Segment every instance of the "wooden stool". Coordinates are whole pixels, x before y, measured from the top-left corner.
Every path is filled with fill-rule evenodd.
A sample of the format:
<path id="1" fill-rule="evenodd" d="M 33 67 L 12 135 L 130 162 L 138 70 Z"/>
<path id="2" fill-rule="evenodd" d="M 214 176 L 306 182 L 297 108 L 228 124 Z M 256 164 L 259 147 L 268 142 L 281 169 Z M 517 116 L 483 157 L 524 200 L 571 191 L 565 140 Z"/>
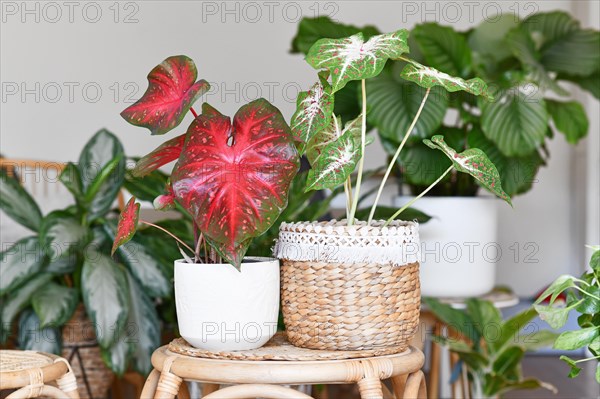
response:
<path id="1" fill-rule="evenodd" d="M 79 399 L 75 376 L 68 362 L 63 358 L 50 354 L 32 351 L 0 350 L 0 390 L 9 389 L 18 389 L 6 397 L 6 399 L 18 399 L 33 398 L 42 396 L 60 399 L 68 398 Z M 46 384 L 55 380 L 58 387 Z"/>
<path id="2" fill-rule="evenodd" d="M 429 399 L 437 399 L 440 397 L 450 397 L 454 399 L 466 398 L 470 398 L 470 385 L 464 367 L 463 372 L 456 382 L 450 386 L 450 392 L 440 392 L 440 379 L 443 383 L 450 378 L 450 372 L 458 361 L 458 355 L 449 351 L 445 348 L 436 343 L 432 342 L 429 358 L 430 363 L 428 383 L 429 391 Z M 488 293 L 477 298 L 492 302 L 496 308 L 500 309 L 517 305 L 520 301 L 514 293 L 503 290 L 495 289 Z M 421 310 L 420 323 L 420 328 L 431 329 L 433 335 L 442 336 L 447 335 L 448 326 L 441 321 L 437 319 L 433 313 L 423 306 Z M 466 298 L 437 298 L 438 300 L 451 306 L 456 309 L 466 309 Z M 425 336 L 421 330 L 416 336 L 420 339 Z M 442 358 L 447 358 L 447 362 L 442 365 Z M 413 339 L 413 345 L 423 348 L 416 344 Z"/>
<path id="3" fill-rule="evenodd" d="M 146 399 L 188 398 L 189 394 L 183 380 L 204 382 L 203 399 L 226 399 L 257 397 L 272 398 L 311 398 L 305 394 L 283 385 L 301 385 L 357 383 L 362 399 L 383 399 L 385 392 L 398 398 L 426 398 L 425 378 L 421 370 L 425 358 L 420 350 L 410 347 L 401 353 L 378 356 L 359 357 L 360 351 L 316 351 L 294 347 L 282 339 L 282 334 L 278 334 L 268 345 L 253 351 L 211 353 L 191 348 L 181 338 L 153 352 L 152 361 L 154 369 L 146 381 L 141 398 Z M 391 378 L 394 395 L 388 392 L 381 382 Z M 221 384 L 235 385 L 219 390 Z"/>

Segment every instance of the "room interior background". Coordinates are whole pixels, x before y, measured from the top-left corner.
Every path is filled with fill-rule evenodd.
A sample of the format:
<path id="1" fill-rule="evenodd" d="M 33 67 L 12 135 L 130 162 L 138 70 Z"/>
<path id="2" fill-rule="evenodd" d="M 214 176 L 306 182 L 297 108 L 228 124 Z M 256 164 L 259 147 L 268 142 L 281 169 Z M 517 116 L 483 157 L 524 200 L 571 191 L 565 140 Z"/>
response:
<path id="1" fill-rule="evenodd" d="M 142 95 L 146 87 L 144 74 L 160 60 L 175 54 L 186 54 L 197 60 L 199 77 L 211 81 L 213 89 L 202 98 L 226 114 L 232 114 L 243 103 L 262 96 L 279 107 L 288 120 L 293 112 L 298 91 L 307 89 L 314 79 L 314 71 L 296 55 L 289 54 L 290 44 L 302 16 L 328 15 L 342 22 L 359 25 L 372 24 L 385 31 L 411 27 L 420 22 L 434 21 L 463 30 L 500 13 L 515 13 L 523 18 L 537 11 L 565 10 L 581 21 L 583 26 L 598 29 L 599 1 L 474 1 L 468 2 L 382 1 L 201 2 L 183 1 L 91 1 L 81 2 L 1 1 L 0 78 L 2 83 L 0 113 L 0 152 L 7 157 L 75 162 L 84 143 L 99 129 L 105 127 L 118 136 L 129 155 L 145 154 L 163 141 L 163 137 L 151 137 L 125 122 L 119 112 Z M 520 296 L 531 296 L 562 273 L 580 274 L 589 256 L 582 244 L 600 243 L 600 140 L 600 113 L 591 96 L 574 89 L 577 98 L 586 105 L 590 123 L 589 136 L 573 148 L 559 134 L 550 143 L 551 159 L 548 166 L 542 168 L 532 190 L 514 200 L 514 209 L 500 205 L 498 283 L 508 285 Z M 367 169 L 381 166 L 386 156 L 377 140 L 365 160 Z M 383 202 L 390 205 L 395 191 L 389 189 Z"/>

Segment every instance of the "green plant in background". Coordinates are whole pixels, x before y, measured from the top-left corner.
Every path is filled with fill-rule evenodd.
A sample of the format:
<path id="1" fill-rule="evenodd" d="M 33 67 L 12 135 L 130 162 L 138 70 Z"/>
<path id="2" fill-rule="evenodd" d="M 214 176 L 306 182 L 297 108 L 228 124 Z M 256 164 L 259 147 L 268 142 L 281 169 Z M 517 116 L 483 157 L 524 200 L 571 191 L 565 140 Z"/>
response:
<path id="1" fill-rule="evenodd" d="M 414 195 L 433 183 L 452 163 L 442 154 L 430 151 L 421 140 L 442 133 L 448 145 L 459 152 L 469 148 L 481 148 L 498 168 L 503 189 L 510 196 L 526 192 L 531 188 L 538 170 L 550 158 L 545 144 L 555 130 L 562 132 L 569 143 L 575 144 L 588 133 L 588 119 L 580 102 L 553 98 L 569 96 L 563 83 L 572 83 L 593 94 L 597 99 L 600 95 L 600 32 L 584 28 L 566 12 L 536 13 L 521 22 L 515 15 L 501 15 L 465 32 L 434 23 L 417 24 L 410 33 L 409 41 L 411 58 L 450 75 L 469 81 L 477 76 L 488 82 L 495 101 L 489 101 L 465 91 L 447 93 L 438 87 L 432 87 L 428 104 L 412 128 L 411 122 L 428 90 L 427 85 L 413 86 L 407 80 L 421 80 L 418 69 L 405 70 L 412 65 L 401 59 L 389 62 L 381 73 L 369 81 L 367 122 L 370 128 L 375 127 L 386 151 L 393 156 L 407 133 L 413 132 L 398 160 L 402 181 L 408 184 Z M 361 31 L 366 40 L 380 32 L 373 26 L 358 27 L 337 23 L 326 17 L 302 19 L 292 45 L 292 52 L 310 55 L 310 47 L 321 38 L 342 38 Z M 334 112 L 346 123 L 360 113 L 360 82 L 353 81 L 337 92 Z M 429 194 L 471 196 L 477 193 L 479 186 L 473 177 L 452 171 Z"/>
<path id="2" fill-rule="evenodd" d="M 556 392 L 553 386 L 533 378 L 522 377 L 521 361 L 526 351 L 531 351 L 551 344 L 557 335 L 547 330 L 529 332 L 528 324 L 537 314 L 532 307 L 504 321 L 499 311 L 491 302 L 474 298 L 466 301 L 466 310 L 458 310 L 433 298 L 423 298 L 424 303 L 434 313 L 436 317 L 458 333 L 459 337 L 434 336 L 433 341 L 445 346 L 458 355 L 460 360 L 452 371 L 453 378 L 457 378 L 464 366 L 474 389 L 473 398 L 496 397 L 511 390 L 545 388 Z"/>
<path id="3" fill-rule="evenodd" d="M 308 50 L 306 60 L 312 67 L 318 70 L 318 80 L 308 91 L 299 93 L 296 110 L 291 120 L 291 128 L 297 139 L 297 147 L 300 154 L 305 154 L 311 166 L 306 178 L 306 191 L 332 189 L 343 186 L 346 199 L 346 219 L 349 226 L 355 223 L 360 199 L 365 197 L 361 190 L 366 146 L 371 142 L 367 136 L 367 117 L 376 110 L 371 90 L 377 85 L 377 80 L 385 70 L 388 59 L 405 63 L 403 70 L 391 72 L 409 86 L 425 90 L 424 94 L 401 140 L 394 148 L 394 154 L 378 189 L 374 203 L 365 218 L 368 226 L 376 218 L 378 203 L 386 183 L 402 150 L 411 135 L 416 135 L 423 146 L 438 150 L 449 164 L 443 171 L 434 171 L 434 178 L 415 199 L 387 217 L 384 228 L 453 171 L 464 173 L 510 204 L 510 197 L 503 191 L 498 171 L 482 150 L 477 148 L 469 148 L 459 153 L 447 144 L 441 134 L 426 138 L 420 137 L 415 131 L 421 116 L 426 119 L 431 107 L 426 107 L 428 96 L 434 92 L 464 92 L 491 100 L 486 83 L 479 78 L 464 79 L 449 75 L 405 56 L 409 52 L 408 31 L 402 29 L 395 32 L 371 36 L 367 41 L 362 32 L 339 39 L 318 39 Z M 360 82 L 360 114 L 344 123 L 341 117 L 335 113 L 335 106 L 338 102 L 338 94 L 354 82 Z M 356 181 L 352 182 L 352 174 L 357 168 Z M 432 101 L 432 108 L 436 106 L 437 101 Z"/>
<path id="4" fill-rule="evenodd" d="M 6 340 L 12 329 L 12 323 L 19 317 L 18 342 L 20 349 L 32 349 L 61 354 L 61 328 L 72 316 L 78 305 L 83 302 L 87 314 L 94 324 L 103 359 L 114 372 L 121 374 L 130 366 L 145 375 L 151 370 L 150 355 L 160 344 L 160 321 L 155 307 L 158 299 L 172 296 L 172 258 L 177 256 L 178 251 L 175 245 L 145 230 L 141 231 L 129 244 L 119 249 L 114 258 L 108 257 L 118 221 L 112 207 L 123 185 L 126 173 L 126 163 L 122 145 L 114 135 L 103 129 L 91 138 L 82 151 L 77 164 L 69 163 L 61 173 L 60 180 L 74 197 L 75 205 L 43 215 L 32 197 L 22 188 L 17 179 L 0 172 L 0 208 L 10 217 L 32 231 L 33 235 L 22 239 L 0 254 L 0 286 L 2 342 Z"/>
<path id="5" fill-rule="evenodd" d="M 596 360 L 596 380 L 600 385 L 600 246 L 591 247 L 594 251 L 589 264 L 590 269 L 579 278 L 568 275 L 559 276 L 539 297 L 534 306 L 541 319 L 546 321 L 551 327 L 557 329 L 563 327 L 567 321 L 569 313 L 574 311 L 580 314 L 577 320 L 581 328 L 577 330 L 567 331 L 560 334 L 554 343 L 554 348 L 561 350 L 574 350 L 586 347 L 591 353 L 593 357 L 576 360 L 564 355 L 559 357 L 571 367 L 569 374 L 570 379 L 576 377 L 581 372 L 581 363 Z M 559 296 L 566 292 L 566 307 L 563 301 L 558 300 Z M 547 306 L 541 303 L 550 297 Z"/>

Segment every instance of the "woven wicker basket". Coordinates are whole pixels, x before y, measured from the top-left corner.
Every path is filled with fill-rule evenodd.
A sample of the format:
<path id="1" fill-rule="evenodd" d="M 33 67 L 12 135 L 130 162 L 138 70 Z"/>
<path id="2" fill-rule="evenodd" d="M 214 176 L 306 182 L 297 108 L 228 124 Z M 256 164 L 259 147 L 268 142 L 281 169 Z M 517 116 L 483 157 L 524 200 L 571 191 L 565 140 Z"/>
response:
<path id="1" fill-rule="evenodd" d="M 384 228 L 382 220 L 367 227 L 363 221 L 349 228 L 344 220 L 315 223 L 283 223 L 274 251 L 275 255 L 282 260 L 281 284 L 282 308 L 288 339 L 295 346 L 312 349 L 327 350 L 362 350 L 389 347 L 396 347 L 398 352 L 405 350 L 416 331 L 420 313 L 419 250 L 418 224 L 411 222 L 395 222 Z"/>
<path id="2" fill-rule="evenodd" d="M 83 305 L 79 305 L 72 318 L 64 325 L 62 334 L 63 340 L 63 347 L 62 356 L 69 361 L 75 374 L 78 383 L 80 399 L 88 398 L 92 399 L 99 398 L 105 398 L 113 381 L 113 374 L 111 370 L 106 367 L 101 357 L 100 347 L 98 345 L 93 324 L 86 314 Z"/>

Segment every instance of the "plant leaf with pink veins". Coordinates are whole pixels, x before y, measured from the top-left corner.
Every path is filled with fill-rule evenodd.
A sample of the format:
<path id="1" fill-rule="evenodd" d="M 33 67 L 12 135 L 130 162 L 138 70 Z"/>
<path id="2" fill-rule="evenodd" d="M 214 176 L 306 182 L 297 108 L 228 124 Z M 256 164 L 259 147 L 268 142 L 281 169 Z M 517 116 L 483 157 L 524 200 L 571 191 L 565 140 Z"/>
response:
<path id="1" fill-rule="evenodd" d="M 496 167 L 483 151 L 477 148 L 470 148 L 460 153 L 458 153 L 444 141 L 443 135 L 435 135 L 430 139 L 424 139 L 423 142 L 431 148 L 441 150 L 452 162 L 456 170 L 460 172 L 467 173 L 475 178 L 480 184 L 512 206 L 511 198 L 504 192 L 501 186 L 501 179 L 498 171 Z"/>
<path id="2" fill-rule="evenodd" d="M 308 91 L 299 93 L 297 100 L 297 108 L 291 120 L 291 128 L 299 143 L 297 146 L 300 154 L 303 154 L 307 143 L 315 134 L 329 125 L 333 113 L 334 103 L 334 99 L 331 86 L 327 80 L 329 72 L 323 71 L 319 73 L 319 82 L 315 83 Z"/>
<path id="3" fill-rule="evenodd" d="M 134 235 L 136 231 L 139 218 L 140 203 L 136 203 L 135 197 L 132 197 L 128 202 L 120 214 L 116 233 L 111 252 L 112 256 L 118 247 L 128 242 Z"/>
<path id="4" fill-rule="evenodd" d="M 141 98 L 135 103 L 123 111 L 121 115 L 125 120 L 134 125 L 148 128 L 153 135 L 162 135 L 179 125 L 192 105 L 210 86 L 204 79 L 196 82 L 197 70 L 194 61 L 184 55 L 169 57 L 151 71 L 148 76 L 149 87 Z"/>
<path id="5" fill-rule="evenodd" d="M 306 58 L 307 62 L 316 69 L 326 68 L 330 71 L 332 79 L 332 87 L 334 93 L 343 88 L 348 81 L 365 79 L 377 76 L 382 70 L 388 59 L 397 59 L 409 50 L 407 42 L 408 30 L 403 29 L 392 33 L 373 36 L 365 43 L 362 33 L 341 39 L 319 39 L 310 49 Z"/>

